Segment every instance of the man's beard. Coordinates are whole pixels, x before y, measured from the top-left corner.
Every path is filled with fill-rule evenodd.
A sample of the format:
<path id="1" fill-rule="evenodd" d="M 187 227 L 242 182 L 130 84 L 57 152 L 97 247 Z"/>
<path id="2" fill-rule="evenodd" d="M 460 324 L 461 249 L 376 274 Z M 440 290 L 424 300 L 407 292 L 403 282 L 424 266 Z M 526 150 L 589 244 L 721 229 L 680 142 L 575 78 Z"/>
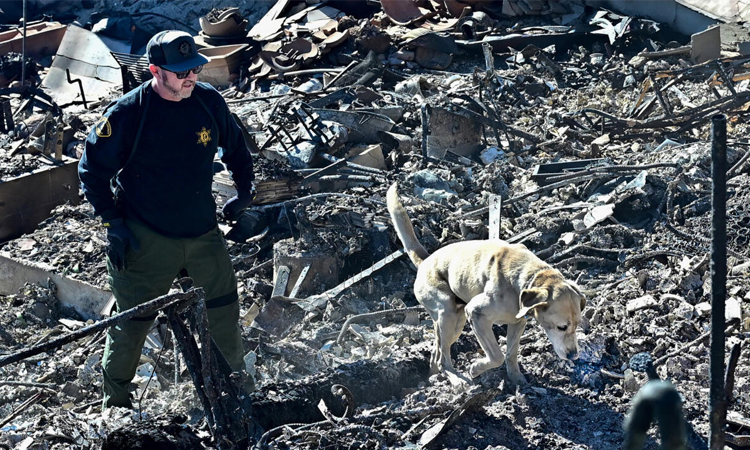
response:
<path id="1" fill-rule="evenodd" d="M 191 81 L 191 86 L 188 88 L 184 88 L 183 85 L 187 80 L 177 80 L 178 85 L 174 86 L 169 83 L 168 75 L 166 73 L 162 73 L 161 80 L 166 90 L 172 94 L 172 95 L 180 97 L 181 99 L 185 99 L 190 97 L 192 93 L 195 83 Z"/>

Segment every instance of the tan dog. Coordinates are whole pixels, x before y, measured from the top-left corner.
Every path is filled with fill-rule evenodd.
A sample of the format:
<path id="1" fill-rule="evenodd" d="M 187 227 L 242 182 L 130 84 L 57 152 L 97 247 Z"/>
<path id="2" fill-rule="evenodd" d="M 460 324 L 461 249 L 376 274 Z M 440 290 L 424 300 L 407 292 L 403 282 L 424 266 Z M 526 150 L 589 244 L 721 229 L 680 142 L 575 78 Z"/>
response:
<path id="1" fill-rule="evenodd" d="M 396 183 L 387 192 L 387 206 L 398 235 L 406 251 L 418 270 L 413 291 L 420 304 L 426 308 L 433 320 L 436 340 L 431 359 L 432 373 L 443 371 L 452 376 L 450 380 L 456 384 L 457 375 L 450 358 L 450 347 L 460 336 L 467 318 L 485 354 L 470 365 L 469 375 L 473 378 L 490 369 L 498 367 L 507 362 L 508 378 L 515 384 L 527 382 L 519 369 L 517 358 L 521 335 L 525 329 L 527 314 L 532 313 L 550 340 L 557 355 L 563 359 L 576 359 L 578 355 L 576 329 L 581 319 L 581 311 L 586 305 L 585 297 L 574 283 L 566 280 L 560 272 L 541 260 L 524 246 L 499 240 L 468 241 L 447 245 L 430 255 L 418 241 L 407 213 L 398 198 Z M 505 357 L 492 331 L 493 324 L 507 324 L 507 349 Z"/>

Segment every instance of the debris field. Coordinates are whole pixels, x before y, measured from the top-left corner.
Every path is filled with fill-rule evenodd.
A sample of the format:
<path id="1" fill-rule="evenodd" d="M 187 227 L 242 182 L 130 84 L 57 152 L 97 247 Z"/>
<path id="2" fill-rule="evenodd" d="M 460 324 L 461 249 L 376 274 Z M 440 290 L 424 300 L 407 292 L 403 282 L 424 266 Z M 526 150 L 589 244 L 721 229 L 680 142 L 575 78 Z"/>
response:
<path id="1" fill-rule="evenodd" d="M 750 448 L 750 141 L 750 59 L 734 41 L 711 41 L 719 53 L 706 57 L 692 40 L 654 21 L 621 15 L 577 2 L 548 0 L 400 2 L 300 2 L 281 0 L 260 6 L 188 3 L 189 16 L 207 46 L 248 44 L 238 69 L 219 90 L 251 139 L 259 197 L 236 224 L 221 223 L 238 278 L 247 370 L 253 381 L 250 445 L 259 448 L 603 449 L 623 446 L 623 424 L 636 393 L 649 379 L 630 359 L 647 352 L 659 378 L 670 381 L 682 396 L 689 448 L 707 448 L 709 429 L 709 333 L 711 325 L 712 117 L 725 114 L 727 133 L 727 214 L 726 356 L 738 351 L 729 379 L 726 440 L 737 448 Z M 464 389 L 456 389 L 444 374 L 429 374 L 434 325 L 411 291 L 417 270 L 403 253 L 385 207 L 385 192 L 395 182 L 421 243 L 430 251 L 455 242 L 496 238 L 524 245 L 585 290 L 587 302 L 578 331 L 579 359 L 560 361 L 540 326 L 532 318 L 521 339 L 519 362 L 529 384 L 511 386 L 504 366 L 484 373 Z M 133 387 L 136 411 L 117 408 L 101 411 L 103 331 L 0 368 L 0 447 L 21 449 L 218 448 L 235 448 L 215 438 L 166 315 L 159 317 L 147 342 Z M 26 107 L 0 135 L 0 185 L 79 158 L 85 137 L 109 101 L 122 95 L 122 84 L 94 98 L 63 105 L 53 97 Z M 106 232 L 80 192 L 75 200 L 58 204 L 34 229 L 0 243 L 0 255 L 107 291 Z M 95 323 L 61 301 L 52 278 L 0 296 L 0 358 Z M 0 103 L 18 111 L 28 99 L 14 90 L 22 59 L 1 57 Z M 452 350 L 454 366 L 463 374 L 482 351 L 468 323 Z M 213 186 L 218 208 L 234 193 L 228 171 L 217 170 Z M 52 71 L 48 58 L 31 58 L 26 76 L 36 85 Z M 49 136 L 50 120 L 71 135 L 60 156 Z M 121 6 L 135 18 L 136 7 L 168 12 L 169 2 L 135 1 Z M 209 23 L 235 21 L 223 36 L 208 36 Z M 659 432 L 653 427 L 644 448 L 659 449 Z M 504 347 L 506 326 L 495 326 L 495 335 Z M 137 65 L 128 69 L 139 80 Z"/>

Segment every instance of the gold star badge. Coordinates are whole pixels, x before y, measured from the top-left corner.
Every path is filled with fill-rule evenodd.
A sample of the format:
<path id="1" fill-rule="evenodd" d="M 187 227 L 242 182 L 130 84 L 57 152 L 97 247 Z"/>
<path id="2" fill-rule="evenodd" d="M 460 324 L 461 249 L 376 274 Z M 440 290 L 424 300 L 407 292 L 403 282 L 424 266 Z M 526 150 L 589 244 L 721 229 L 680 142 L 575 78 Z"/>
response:
<path id="1" fill-rule="evenodd" d="M 203 144 L 205 148 L 211 140 L 211 134 L 210 136 L 211 131 L 209 128 L 208 130 L 204 127 L 202 127 L 202 131 L 196 132 L 199 138 L 198 139 L 197 144 Z"/>
<path id="2" fill-rule="evenodd" d="M 111 137 L 112 132 L 112 128 L 109 122 L 107 117 L 103 117 L 96 123 L 95 127 L 96 135 L 101 138 Z"/>

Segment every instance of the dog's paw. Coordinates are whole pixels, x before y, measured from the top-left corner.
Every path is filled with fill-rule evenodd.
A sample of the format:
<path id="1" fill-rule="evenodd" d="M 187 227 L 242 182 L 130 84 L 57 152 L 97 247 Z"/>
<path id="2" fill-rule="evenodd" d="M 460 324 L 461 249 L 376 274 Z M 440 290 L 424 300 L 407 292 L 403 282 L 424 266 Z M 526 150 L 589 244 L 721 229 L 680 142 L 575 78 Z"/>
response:
<path id="1" fill-rule="evenodd" d="M 446 374 L 454 390 L 458 393 L 464 392 L 468 390 L 472 384 L 471 380 L 470 380 L 463 375 L 458 373 L 446 372 Z"/>
<path id="2" fill-rule="evenodd" d="M 475 378 L 487 371 L 501 366 L 504 362 L 504 358 L 500 358 L 499 360 L 491 360 L 485 356 L 484 358 L 480 358 L 470 365 L 469 370 L 469 374 L 471 378 Z"/>
<path id="3" fill-rule="evenodd" d="M 481 370 L 477 367 L 478 365 L 479 364 L 475 362 L 469 367 L 469 371 L 468 371 L 470 378 L 475 378 L 479 376 L 483 371 L 479 371 Z"/>
<path id="4" fill-rule="evenodd" d="M 476 361 L 470 365 L 469 370 L 469 375 L 471 378 L 475 378 L 485 372 L 489 369 L 486 363 L 482 361 Z"/>

